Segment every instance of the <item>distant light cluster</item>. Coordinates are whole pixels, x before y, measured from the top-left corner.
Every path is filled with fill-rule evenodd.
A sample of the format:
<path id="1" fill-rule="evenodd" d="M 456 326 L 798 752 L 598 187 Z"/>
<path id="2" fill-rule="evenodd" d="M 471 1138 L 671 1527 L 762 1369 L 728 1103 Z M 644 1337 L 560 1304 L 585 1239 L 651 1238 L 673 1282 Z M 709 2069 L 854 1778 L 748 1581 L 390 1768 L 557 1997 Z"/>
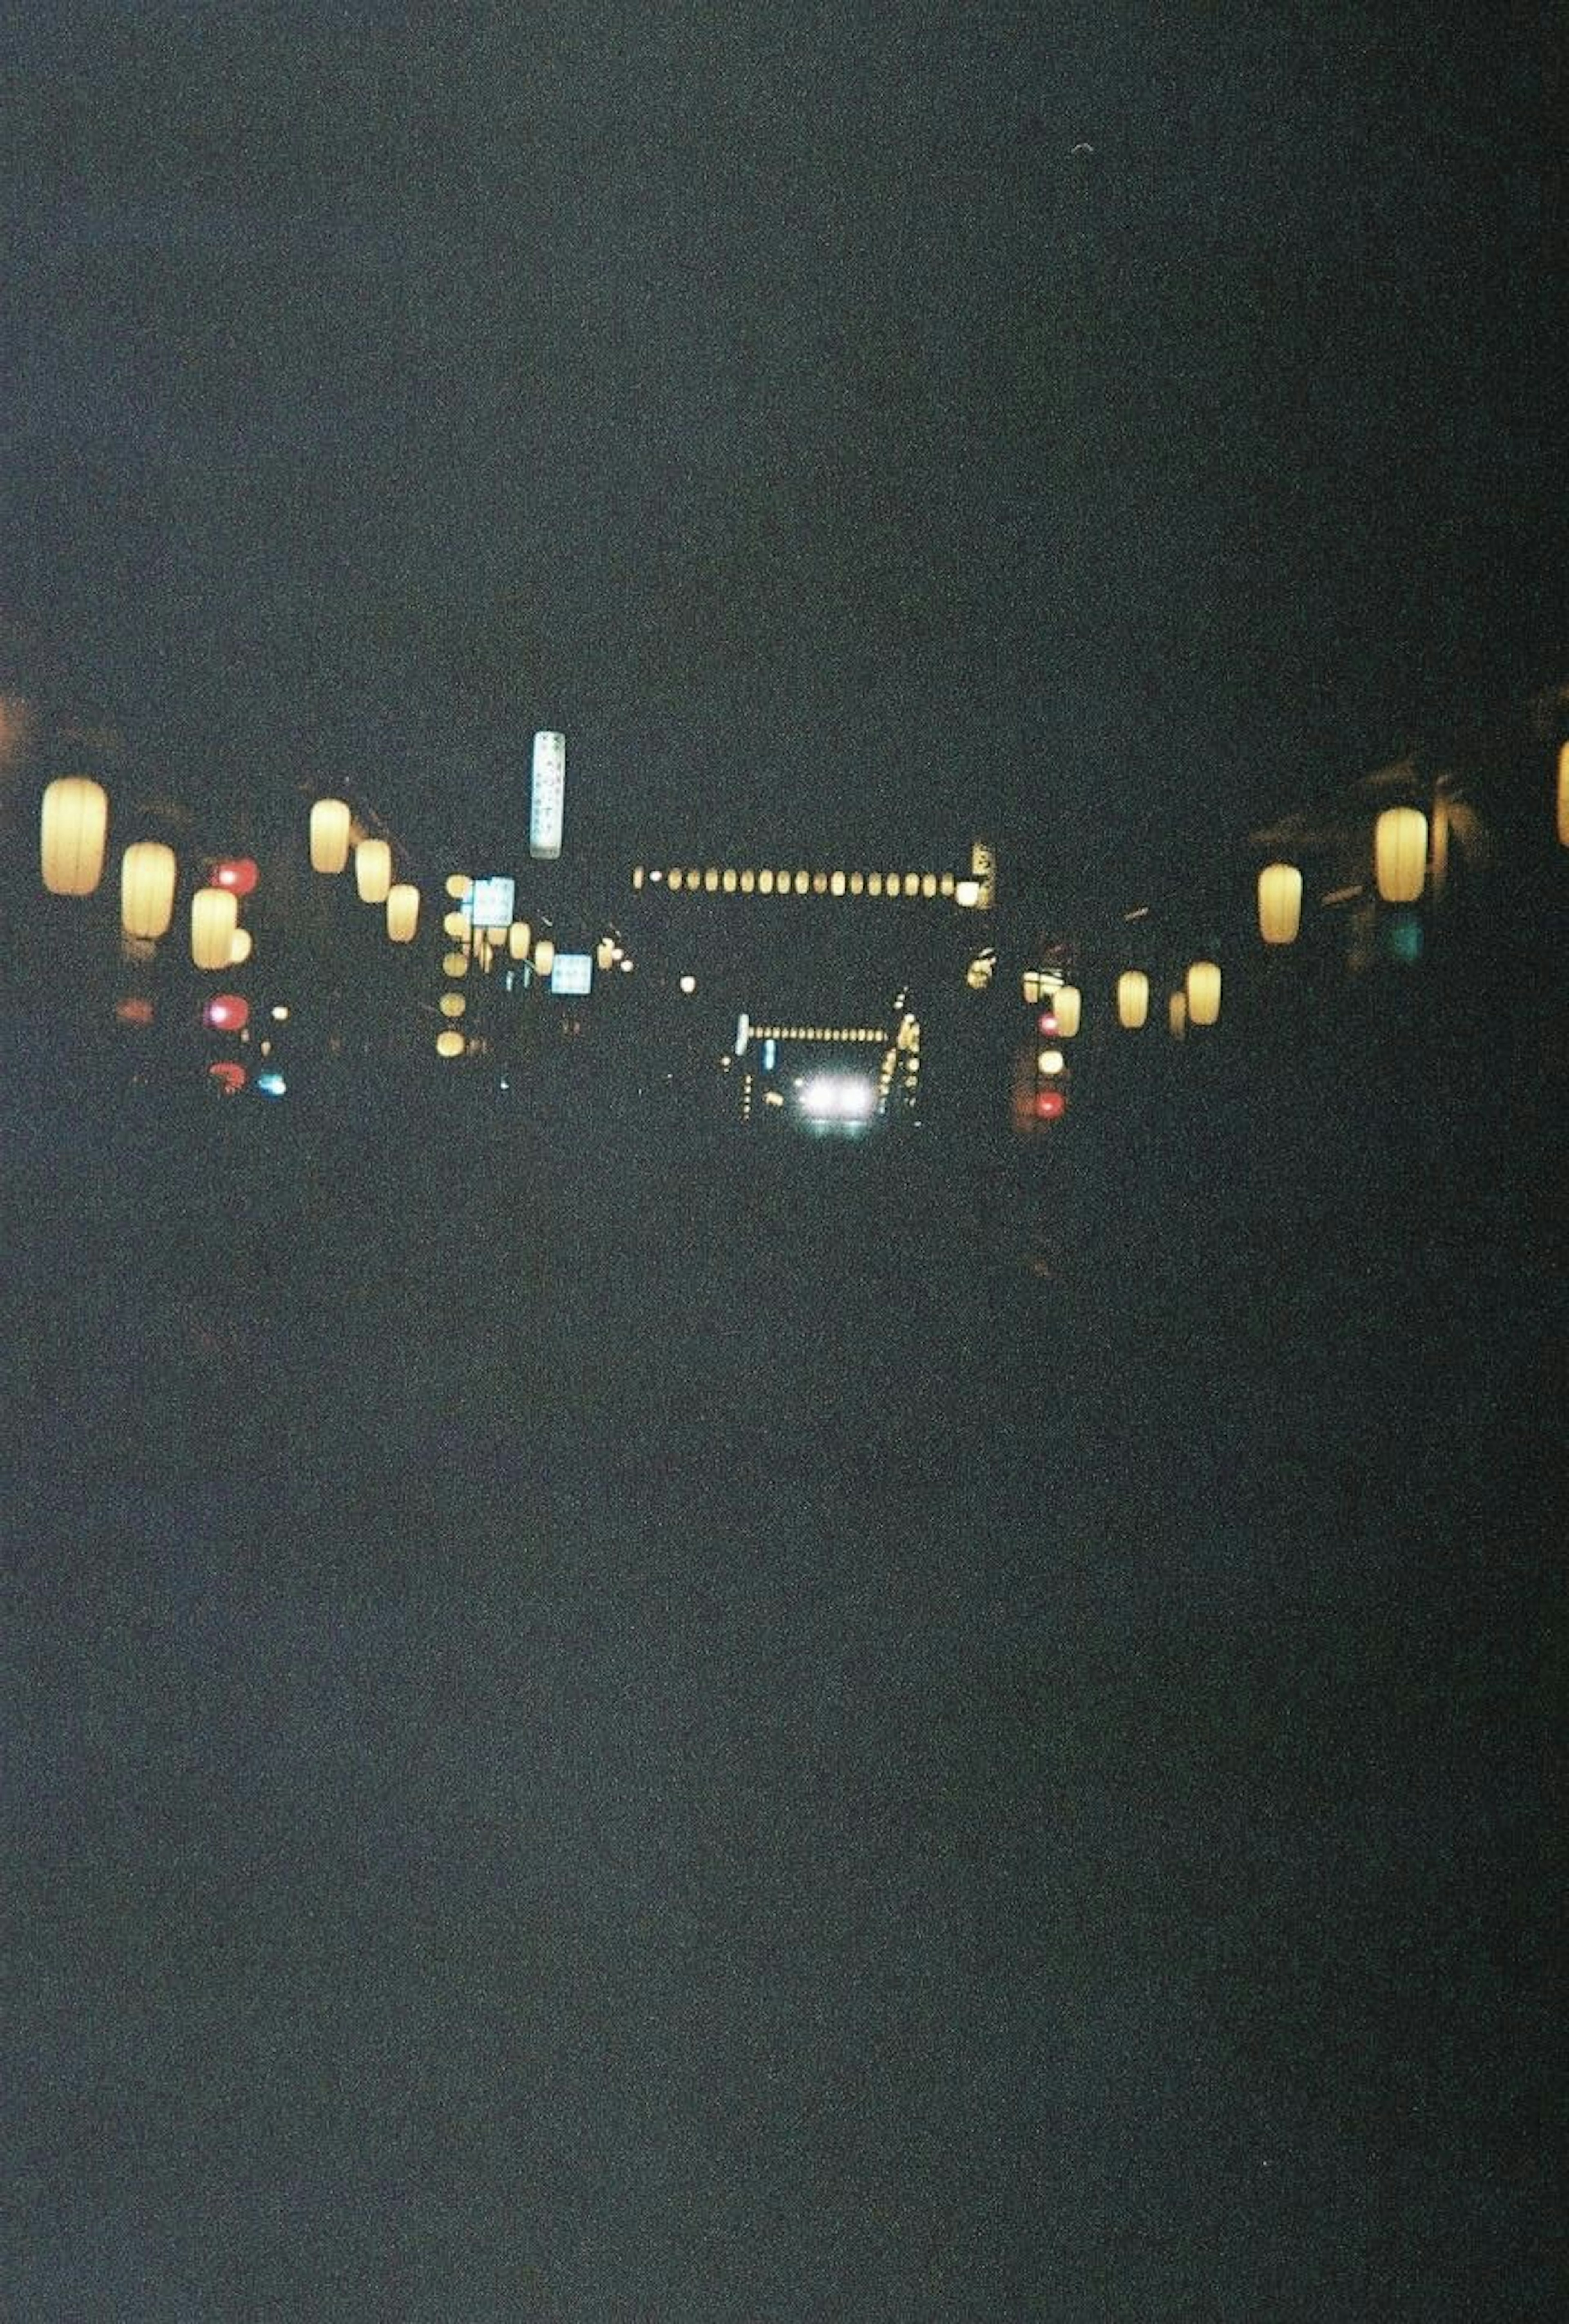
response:
<path id="1" fill-rule="evenodd" d="M 796 868 L 648 867 L 639 864 L 631 872 L 631 888 L 661 887 L 673 895 L 816 897 L 950 901 L 963 908 L 975 908 L 990 899 L 983 878 L 949 872 L 872 872 Z"/>

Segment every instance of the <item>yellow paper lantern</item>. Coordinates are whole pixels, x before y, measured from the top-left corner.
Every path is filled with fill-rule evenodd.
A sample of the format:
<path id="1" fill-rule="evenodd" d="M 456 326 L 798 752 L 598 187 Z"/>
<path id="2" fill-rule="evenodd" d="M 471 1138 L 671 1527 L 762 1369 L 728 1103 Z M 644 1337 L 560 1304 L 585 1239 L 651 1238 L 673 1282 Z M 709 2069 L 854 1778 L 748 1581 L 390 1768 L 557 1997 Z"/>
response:
<path id="1" fill-rule="evenodd" d="M 1117 986 L 1117 1001 L 1119 1021 L 1125 1029 L 1140 1029 L 1147 1021 L 1149 1001 L 1149 978 L 1143 972 L 1127 971 L 1119 977 Z"/>
<path id="2" fill-rule="evenodd" d="M 172 919 L 177 878 L 175 851 L 162 843 L 141 840 L 125 848 L 122 860 L 121 881 L 121 913 L 124 933 L 133 937 L 155 941 L 166 935 Z"/>
<path id="3" fill-rule="evenodd" d="M 453 873 L 444 882 L 445 894 L 459 902 L 466 901 L 471 893 L 474 881 L 470 875 Z"/>
<path id="4" fill-rule="evenodd" d="M 107 834 L 108 801 L 104 787 L 88 778 L 70 777 L 51 780 L 43 792 L 41 819 L 41 870 L 45 890 L 60 896 L 83 897 L 93 893 L 101 879 Z"/>
<path id="5" fill-rule="evenodd" d="M 361 900 L 373 905 L 384 903 L 392 884 L 392 862 L 390 844 L 382 839 L 367 838 L 357 843 L 355 851 L 355 888 Z"/>
<path id="6" fill-rule="evenodd" d="M 794 881 L 794 890 L 798 895 L 803 895 L 808 892 L 810 875 L 807 869 L 798 869 L 796 872 Z"/>
<path id="7" fill-rule="evenodd" d="M 1421 899 L 1426 879 L 1427 819 L 1417 808 L 1394 806 L 1380 814 L 1375 828 L 1375 876 L 1380 897 L 1388 903 L 1410 903 Z"/>
<path id="8" fill-rule="evenodd" d="M 1200 961 L 1190 964 L 1186 980 L 1186 1013 L 1190 1023 L 1198 1026 L 1212 1026 L 1217 1022 L 1220 1012 L 1222 978 L 1220 967 L 1213 962 Z"/>
<path id="9" fill-rule="evenodd" d="M 438 1055 L 444 1058 L 454 1058 L 463 1055 L 466 1046 L 464 1035 L 452 1028 L 440 1032 L 437 1037 L 435 1045 Z"/>
<path id="10" fill-rule="evenodd" d="M 835 898 L 841 898 L 846 893 L 846 878 L 843 870 L 836 870 L 831 873 L 829 880 L 829 893 Z"/>
<path id="11" fill-rule="evenodd" d="M 312 870 L 324 874 L 342 873 L 347 863 L 351 833 L 351 818 L 348 804 L 337 798 L 320 798 L 312 806 L 309 825 L 309 849 Z"/>
<path id="12" fill-rule="evenodd" d="M 709 893 L 718 892 L 720 886 L 720 874 L 717 867 L 710 867 L 705 870 L 703 876 L 703 886 L 705 890 Z"/>
<path id="13" fill-rule="evenodd" d="M 1081 1018 L 1081 992 L 1077 987 L 1064 985 L 1057 989 L 1052 1000 L 1052 1008 L 1057 1019 L 1058 1033 L 1065 1038 L 1072 1038 L 1077 1033 Z"/>
<path id="14" fill-rule="evenodd" d="M 1171 993 L 1168 1001 L 1168 1026 L 1172 1037 L 1179 1040 L 1185 1038 L 1188 1019 L 1188 1004 L 1186 993 L 1182 990 Z"/>
<path id="15" fill-rule="evenodd" d="M 937 893 L 938 882 L 936 873 L 928 872 L 921 875 L 921 895 L 928 899 L 935 899 Z"/>
<path id="16" fill-rule="evenodd" d="M 191 950 L 193 964 L 198 969 L 211 971 L 230 967 L 237 928 L 237 900 L 230 890 L 208 886 L 194 891 L 191 905 Z"/>
<path id="17" fill-rule="evenodd" d="M 553 970 L 556 957 L 556 945 L 550 937 L 540 937 L 534 954 L 534 967 L 537 974 L 542 977 L 549 977 Z"/>
<path id="18" fill-rule="evenodd" d="M 722 873 L 722 889 L 725 893 L 733 895 L 737 890 L 737 873 L 734 867 L 726 867 Z"/>
<path id="19" fill-rule="evenodd" d="M 756 873 L 752 868 L 742 869 L 739 877 L 740 892 L 748 896 L 753 893 L 756 886 Z"/>
<path id="20" fill-rule="evenodd" d="M 250 959 L 254 947 L 254 939 L 250 930 L 242 927 L 237 927 L 231 941 L 229 954 L 229 965 L 242 965 Z"/>
<path id="21" fill-rule="evenodd" d="M 394 943 L 408 943 L 413 939 L 417 928 L 420 900 L 419 889 L 411 883 L 401 882 L 389 889 L 386 899 L 386 923 L 389 938 Z"/>
<path id="22" fill-rule="evenodd" d="M 865 875 L 857 870 L 850 873 L 848 880 L 848 891 L 854 897 L 861 897 L 865 890 Z"/>
<path id="23" fill-rule="evenodd" d="M 1268 945 L 1288 945 L 1296 941 L 1299 931 L 1303 883 L 1302 872 L 1295 866 L 1285 862 L 1273 862 L 1263 867 L 1258 876 L 1258 919 L 1261 938 Z"/>
<path id="24" fill-rule="evenodd" d="M 439 1011 L 445 1017 L 455 1019 L 465 1014 L 466 1005 L 465 998 L 462 994 L 455 992 L 443 992 L 438 1003 Z"/>
<path id="25" fill-rule="evenodd" d="M 828 885 L 827 875 L 823 870 L 813 872 L 811 879 L 811 890 L 814 894 L 822 895 L 826 893 Z"/>
<path id="26" fill-rule="evenodd" d="M 508 952 L 512 960 L 522 961 L 528 958 L 531 939 L 531 926 L 526 921 L 513 921 L 508 930 Z"/>
<path id="27" fill-rule="evenodd" d="M 465 952 L 450 951 L 444 955 L 442 964 L 444 973 L 450 977 L 462 977 L 467 974 L 469 967 L 469 957 Z"/>
<path id="28" fill-rule="evenodd" d="M 1047 1048 L 1039 1052 L 1037 1060 L 1037 1069 L 1039 1074 L 1048 1076 L 1059 1074 L 1065 1070 L 1065 1061 L 1062 1052 L 1056 1048 Z"/>
<path id="29" fill-rule="evenodd" d="M 470 926 L 467 917 L 462 910 L 454 909 L 444 915 L 442 925 L 444 934 L 455 942 L 466 939 L 470 932 Z"/>
<path id="30" fill-rule="evenodd" d="M 1556 831 L 1559 843 L 1569 847 L 1569 739 L 1560 744 L 1557 761 L 1556 798 Z"/>

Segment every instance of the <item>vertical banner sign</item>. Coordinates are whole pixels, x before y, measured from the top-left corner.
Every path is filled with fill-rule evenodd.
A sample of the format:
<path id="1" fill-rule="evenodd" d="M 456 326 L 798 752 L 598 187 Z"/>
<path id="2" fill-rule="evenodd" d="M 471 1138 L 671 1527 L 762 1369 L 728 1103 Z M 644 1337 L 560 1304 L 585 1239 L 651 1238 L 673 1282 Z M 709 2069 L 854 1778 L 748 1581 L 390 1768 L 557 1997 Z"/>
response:
<path id="1" fill-rule="evenodd" d="M 530 824 L 530 853 L 534 859 L 555 860 L 560 857 L 564 804 L 566 740 L 564 733 L 540 731 L 534 735 Z"/>

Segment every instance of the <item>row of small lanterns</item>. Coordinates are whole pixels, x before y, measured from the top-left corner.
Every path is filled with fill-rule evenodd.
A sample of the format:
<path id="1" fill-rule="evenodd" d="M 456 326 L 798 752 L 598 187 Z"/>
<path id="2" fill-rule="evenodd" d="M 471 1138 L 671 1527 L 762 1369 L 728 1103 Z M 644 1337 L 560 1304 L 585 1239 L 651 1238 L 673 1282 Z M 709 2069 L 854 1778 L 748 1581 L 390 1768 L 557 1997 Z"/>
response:
<path id="1" fill-rule="evenodd" d="M 356 891 L 361 902 L 385 907 L 387 936 L 394 943 L 411 943 L 417 932 L 420 899 L 416 884 L 394 881 L 392 847 L 385 839 L 367 835 L 355 842 L 351 812 L 347 803 L 338 798 L 320 798 L 313 804 L 309 822 L 309 854 L 313 871 L 329 876 L 340 874 L 347 868 L 352 847 Z"/>
<path id="2" fill-rule="evenodd" d="M 88 777 L 62 777 L 47 784 L 42 797 L 40 831 L 41 871 L 45 891 L 60 897 L 83 898 L 95 894 L 102 879 L 107 845 L 109 803 L 106 788 Z M 257 868 L 250 858 L 219 862 L 209 882 L 197 889 L 191 898 L 190 938 L 193 963 L 199 970 L 217 971 L 244 963 L 253 947 L 250 932 L 238 927 L 238 903 L 256 886 Z M 125 848 L 121 861 L 121 927 L 127 939 L 154 944 L 166 936 L 173 919 L 179 870 L 174 850 L 165 843 L 141 839 Z"/>

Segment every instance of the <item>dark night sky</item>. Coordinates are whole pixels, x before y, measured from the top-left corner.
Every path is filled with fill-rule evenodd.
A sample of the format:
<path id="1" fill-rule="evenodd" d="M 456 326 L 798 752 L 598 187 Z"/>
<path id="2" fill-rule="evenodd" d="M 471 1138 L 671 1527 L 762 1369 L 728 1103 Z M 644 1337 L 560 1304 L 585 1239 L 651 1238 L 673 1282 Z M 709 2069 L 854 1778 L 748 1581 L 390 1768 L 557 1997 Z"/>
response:
<path id="1" fill-rule="evenodd" d="M 613 8 L 601 0 L 484 8 L 90 6 L 82 0 L 10 29 L 5 594 L 11 618 L 188 798 L 279 798 L 321 775 L 357 784 L 419 850 L 507 843 L 528 732 L 558 722 L 572 734 L 576 836 L 612 851 L 955 844 L 988 821 L 1053 879 L 1123 895 L 1168 859 L 1200 858 L 1255 816 L 1361 770 L 1460 705 L 1528 683 L 1562 636 L 1545 554 L 1555 457 L 1547 7 L 1518 6 L 1461 35 L 1429 10 L 1096 5 Z"/>

